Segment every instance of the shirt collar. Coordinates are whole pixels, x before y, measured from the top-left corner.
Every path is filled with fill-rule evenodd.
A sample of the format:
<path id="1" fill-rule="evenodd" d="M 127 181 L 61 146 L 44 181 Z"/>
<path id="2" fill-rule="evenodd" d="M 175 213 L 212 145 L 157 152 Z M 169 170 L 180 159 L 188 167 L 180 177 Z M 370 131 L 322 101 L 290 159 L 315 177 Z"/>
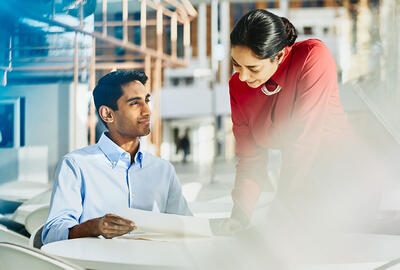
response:
<path id="1" fill-rule="evenodd" d="M 107 132 L 104 132 L 101 136 L 97 144 L 98 146 L 105 155 L 109 160 L 111 163 L 112 168 L 114 168 L 117 164 L 120 159 L 126 156 L 130 156 L 130 154 L 124 150 L 109 138 Z M 135 164 L 137 161 L 142 169 L 143 153 L 141 145 L 141 143 L 139 140 L 139 145 L 138 150 L 135 156 L 134 160 Z M 129 159 L 129 164 L 130 162 L 130 157 Z"/>
<path id="2" fill-rule="evenodd" d="M 285 47 L 285 54 L 283 59 L 276 72 L 272 75 L 271 79 L 277 83 L 277 84 L 283 88 L 284 87 L 285 75 L 288 68 L 287 65 L 288 67 L 289 60 L 288 62 L 288 57 L 292 49 L 292 47 Z"/>

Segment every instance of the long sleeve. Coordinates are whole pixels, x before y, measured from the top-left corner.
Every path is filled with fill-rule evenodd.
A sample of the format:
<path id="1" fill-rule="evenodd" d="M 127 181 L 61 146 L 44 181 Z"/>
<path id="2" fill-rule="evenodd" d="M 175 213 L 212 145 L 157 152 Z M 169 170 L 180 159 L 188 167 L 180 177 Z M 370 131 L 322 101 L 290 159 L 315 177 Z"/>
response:
<path id="1" fill-rule="evenodd" d="M 324 127 L 335 124 L 331 122 L 327 123 L 328 119 L 330 106 L 328 106 L 331 97 L 336 95 L 338 91 L 337 83 L 336 66 L 333 58 L 327 47 L 322 42 L 308 47 L 307 56 L 297 82 L 296 92 L 296 96 L 292 112 L 292 118 L 286 130 L 287 141 L 282 150 L 282 168 L 278 192 L 278 196 L 285 200 L 305 201 L 307 194 L 303 192 L 310 183 L 306 183 L 307 176 L 315 163 L 318 154 L 325 145 L 323 145 Z"/>
<path id="2" fill-rule="evenodd" d="M 231 93 L 231 116 L 233 124 L 233 131 L 236 142 L 236 154 L 238 158 L 238 162 L 236 166 L 236 172 L 235 185 L 231 195 L 234 201 L 233 217 L 238 212 L 244 213 L 250 217 L 261 192 L 263 185 L 268 180 L 267 171 L 267 163 L 268 153 L 265 149 L 258 146 L 254 140 L 250 130 L 249 123 L 245 116 L 241 111 L 240 107 Z M 230 87 L 231 91 L 234 86 L 230 83 Z"/>
<path id="3" fill-rule="evenodd" d="M 174 167 L 170 164 L 170 184 L 168 194 L 167 204 L 166 209 L 166 213 L 182 215 L 191 216 L 192 214 L 189 208 L 186 200 L 183 195 L 181 186 L 179 180 L 175 171 Z"/>
<path id="4" fill-rule="evenodd" d="M 43 229 L 42 238 L 44 244 L 56 241 L 68 239 L 69 233 L 69 228 L 79 224 L 79 220 L 82 212 L 82 195 L 81 191 L 82 183 L 82 179 L 79 167 L 75 163 L 73 159 L 65 158 L 60 162 L 57 171 L 50 206 L 49 215 Z"/>

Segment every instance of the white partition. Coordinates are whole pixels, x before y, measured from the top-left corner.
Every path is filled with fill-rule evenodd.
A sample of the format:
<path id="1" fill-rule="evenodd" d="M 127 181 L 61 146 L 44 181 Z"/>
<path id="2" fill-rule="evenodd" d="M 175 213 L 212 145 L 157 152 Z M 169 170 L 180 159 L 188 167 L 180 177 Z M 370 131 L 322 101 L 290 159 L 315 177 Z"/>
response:
<path id="1" fill-rule="evenodd" d="M 29 146 L 20 148 L 18 152 L 18 160 L 19 164 L 18 169 L 18 181 L 27 181 L 43 183 L 48 183 L 48 148 L 47 144 L 42 146 Z"/>

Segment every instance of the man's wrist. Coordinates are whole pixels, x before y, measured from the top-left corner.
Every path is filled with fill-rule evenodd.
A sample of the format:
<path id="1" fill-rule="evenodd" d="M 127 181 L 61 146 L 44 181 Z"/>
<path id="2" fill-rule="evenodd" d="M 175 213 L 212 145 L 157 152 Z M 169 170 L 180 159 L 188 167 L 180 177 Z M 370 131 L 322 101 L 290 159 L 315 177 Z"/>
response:
<path id="1" fill-rule="evenodd" d="M 85 237 L 95 237 L 101 235 L 99 227 L 100 218 L 96 218 L 87 221 L 83 223 L 70 228 L 69 231 L 69 239 Z"/>

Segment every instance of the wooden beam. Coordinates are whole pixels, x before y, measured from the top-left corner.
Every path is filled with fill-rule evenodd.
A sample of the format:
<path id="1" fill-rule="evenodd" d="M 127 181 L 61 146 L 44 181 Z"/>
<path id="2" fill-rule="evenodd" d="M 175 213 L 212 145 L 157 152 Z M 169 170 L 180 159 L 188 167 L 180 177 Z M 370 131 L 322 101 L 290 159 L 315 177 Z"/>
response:
<path id="1" fill-rule="evenodd" d="M 188 63 L 190 55 L 189 57 L 188 53 L 188 49 L 190 45 L 190 21 L 186 21 L 184 24 L 184 37 L 183 35 L 184 42 L 184 59 L 185 63 Z"/>
<path id="2" fill-rule="evenodd" d="M 141 36 L 141 48 L 144 49 L 146 48 L 147 44 L 147 40 L 146 31 L 147 27 L 146 27 L 148 23 L 147 18 L 147 4 L 146 0 L 141 0 L 141 11 L 140 18 Z M 157 22 L 156 20 L 155 22 Z"/>
<path id="3" fill-rule="evenodd" d="M 126 43 L 123 43 L 122 40 L 110 36 L 104 37 L 101 33 L 94 31 L 95 32 L 90 32 L 86 30 L 76 27 L 57 21 L 52 20 L 45 18 L 37 17 L 36 20 L 45 22 L 53 25 L 57 25 L 75 31 L 88 35 L 92 36 L 96 38 L 96 40 L 100 40 L 112 44 L 116 46 L 122 47 L 128 50 L 135 51 L 142 53 L 145 55 L 150 55 L 151 57 L 158 58 L 165 61 L 169 62 L 171 66 L 176 66 L 174 67 L 182 66 L 186 66 L 186 63 L 178 58 L 179 59 L 174 59 L 169 55 L 161 53 L 161 54 L 156 50 L 148 48 L 144 49 L 130 42 Z"/>
<path id="4" fill-rule="evenodd" d="M 161 55 L 163 52 L 163 22 L 162 24 L 163 18 L 163 10 L 160 6 L 157 10 L 156 16 L 157 22 L 156 28 L 157 40 L 157 51 L 158 55 Z"/>
<path id="5" fill-rule="evenodd" d="M 89 117 L 88 121 L 89 129 L 89 142 L 91 145 L 96 143 L 95 141 L 96 125 L 97 121 L 96 116 L 96 110 L 94 102 L 93 96 L 91 97 L 90 108 Z M 96 84 L 96 40 L 93 36 L 92 39 L 92 49 L 90 65 L 90 74 L 89 72 L 90 80 L 90 86 L 89 86 L 91 93 L 94 89 Z"/>
<path id="6" fill-rule="evenodd" d="M 189 0 L 181 0 L 182 3 L 186 10 L 189 15 L 189 16 L 194 17 L 198 16 L 197 15 L 197 12 L 192 5 Z"/>
<path id="7" fill-rule="evenodd" d="M 128 0 L 122 0 L 122 12 L 123 32 L 123 43 L 127 43 L 128 41 L 128 27 L 127 23 L 128 17 Z"/>
<path id="8" fill-rule="evenodd" d="M 107 24 L 108 27 L 118 27 L 123 26 L 123 22 L 121 21 L 108 21 Z M 127 20 L 127 26 L 142 26 L 141 20 Z M 146 22 L 145 26 L 156 26 L 157 21 L 153 19 L 147 19 Z M 98 27 L 102 26 L 102 22 L 95 22 L 93 26 Z M 165 25 L 169 25 L 170 21 L 171 20 L 163 20 L 163 24 Z"/>
<path id="9" fill-rule="evenodd" d="M 175 13 L 173 17 L 171 19 L 171 54 L 172 58 L 176 58 L 177 56 L 177 14 Z"/>
<path id="10" fill-rule="evenodd" d="M 73 82 L 74 92 L 73 90 L 74 95 L 73 114 L 73 149 L 77 149 L 77 114 L 78 94 L 78 89 L 79 69 L 79 60 L 78 41 L 78 37 L 79 33 L 75 31 L 74 46 L 75 44 L 74 53 L 73 78 L 74 78 Z"/>
<path id="11" fill-rule="evenodd" d="M 145 63 L 135 62 L 109 62 L 107 63 L 97 63 L 96 66 L 96 70 L 105 70 L 124 69 L 143 69 L 145 65 L 143 64 Z"/>
<path id="12" fill-rule="evenodd" d="M 106 37 L 107 35 L 107 0 L 102 0 L 102 25 L 103 29 L 102 33 L 103 37 Z"/>
<path id="13" fill-rule="evenodd" d="M 152 78 L 151 61 L 151 57 L 149 56 L 145 56 L 145 62 L 144 71 L 148 78 L 146 85 L 147 89 L 151 90 L 152 88 Z"/>

